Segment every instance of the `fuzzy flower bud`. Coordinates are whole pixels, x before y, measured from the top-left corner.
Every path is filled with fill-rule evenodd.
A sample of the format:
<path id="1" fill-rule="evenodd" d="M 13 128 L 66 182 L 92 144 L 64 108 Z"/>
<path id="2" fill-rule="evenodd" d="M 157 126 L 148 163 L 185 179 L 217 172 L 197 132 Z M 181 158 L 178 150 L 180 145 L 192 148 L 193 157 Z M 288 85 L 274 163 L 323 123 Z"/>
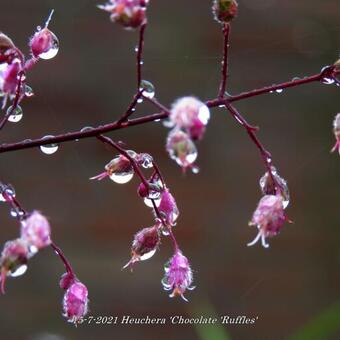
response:
<path id="1" fill-rule="evenodd" d="M 186 169 L 194 166 L 194 163 L 198 156 L 197 149 L 194 143 L 190 138 L 188 134 L 176 128 L 172 129 L 167 138 L 166 149 L 171 159 L 175 160 L 178 165 L 182 168 L 184 172 Z"/>
<path id="2" fill-rule="evenodd" d="M 168 226 L 174 226 L 179 215 L 179 211 L 174 197 L 173 196 L 169 191 L 169 189 L 165 188 L 161 195 L 160 204 L 159 202 L 158 210 L 163 219 Z"/>
<path id="3" fill-rule="evenodd" d="M 20 239 L 15 240 L 6 242 L 3 249 L 1 256 L 0 262 L 1 274 L 1 292 L 4 293 L 5 291 L 5 284 L 6 276 L 10 276 L 15 277 L 22 275 L 26 272 L 27 268 L 27 263 L 29 256 L 29 251 L 26 242 Z"/>
<path id="4" fill-rule="evenodd" d="M 101 180 L 108 177 L 113 181 L 120 184 L 124 184 L 130 181 L 133 177 L 134 173 L 134 169 L 129 159 L 122 155 L 119 155 L 110 161 L 105 167 L 105 172 L 101 173 L 100 174 L 90 178 L 90 180 Z M 128 152 L 130 156 L 135 158 L 137 154 L 133 151 L 129 150 Z"/>
<path id="5" fill-rule="evenodd" d="M 338 113 L 335 117 L 333 123 L 333 130 L 336 140 L 336 142 L 334 146 L 331 151 L 332 152 L 336 151 L 336 149 L 339 153 L 340 155 L 340 113 Z"/>
<path id="6" fill-rule="evenodd" d="M 193 279 L 193 275 L 188 260 L 182 253 L 180 250 L 177 250 L 173 257 L 169 261 L 164 267 L 165 273 L 162 283 L 164 290 L 170 290 L 173 292 L 169 295 L 170 297 L 181 296 L 185 301 L 189 301 L 183 295 L 186 290 L 191 290 L 196 287 L 191 286 Z"/>
<path id="7" fill-rule="evenodd" d="M 0 93 L 2 93 L 8 95 L 14 95 L 16 91 L 18 83 L 18 76 L 21 69 L 21 64 L 20 60 L 16 58 L 16 59 L 13 60 L 11 64 L 4 63 L 0 64 Z"/>
<path id="8" fill-rule="evenodd" d="M 159 225 L 157 225 L 143 229 L 136 234 L 132 243 L 131 252 L 131 260 L 122 268 L 126 268 L 133 265 L 135 262 L 142 261 L 146 260 L 152 257 L 155 253 L 160 243 L 160 238 Z"/>
<path id="9" fill-rule="evenodd" d="M 88 291 L 85 285 L 78 281 L 73 282 L 66 291 L 63 300 L 63 316 L 67 318 L 69 322 L 71 322 L 77 325 L 83 317 L 87 314 L 88 310 Z"/>
<path id="10" fill-rule="evenodd" d="M 148 3 L 148 0 L 110 0 L 104 5 L 100 5 L 97 7 L 110 13 L 110 18 L 112 22 L 116 22 L 120 24 L 127 29 L 133 29 L 137 28 L 146 23 L 147 20 L 146 15 L 146 7 Z"/>
<path id="11" fill-rule="evenodd" d="M 31 215 L 26 219 L 21 222 L 21 238 L 26 241 L 29 246 L 32 253 L 34 253 L 41 249 L 50 245 L 51 241 L 50 237 L 51 231 L 50 225 L 46 217 L 41 214 L 41 213 L 37 211 L 33 211 Z"/>
<path id="12" fill-rule="evenodd" d="M 251 220 L 249 223 L 249 225 L 257 227 L 259 231 L 257 235 L 253 241 L 246 245 L 250 246 L 254 245 L 260 238 L 263 247 L 267 248 L 270 246 L 266 242 L 266 238 L 274 236 L 278 234 L 287 218 L 284 211 L 283 200 L 282 196 L 270 195 L 266 195 L 260 200 Z"/>
<path id="13" fill-rule="evenodd" d="M 172 106 L 171 113 L 169 118 L 172 125 L 185 130 L 193 140 L 200 139 L 203 137 L 206 127 L 210 118 L 210 112 L 207 106 L 201 101 L 194 97 L 183 97 L 176 101 Z"/>
<path id="14" fill-rule="evenodd" d="M 236 17 L 238 9 L 238 5 L 236 1 L 237 0 L 214 0 L 213 5 L 213 13 L 215 17 L 216 20 L 221 23 L 229 23 L 232 19 Z"/>

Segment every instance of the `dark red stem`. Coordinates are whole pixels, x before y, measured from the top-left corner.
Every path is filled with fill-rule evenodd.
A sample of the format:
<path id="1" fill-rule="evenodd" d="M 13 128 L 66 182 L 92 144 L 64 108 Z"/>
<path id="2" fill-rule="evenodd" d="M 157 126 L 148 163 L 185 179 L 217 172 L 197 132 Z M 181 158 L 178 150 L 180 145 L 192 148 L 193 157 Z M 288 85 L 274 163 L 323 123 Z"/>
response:
<path id="1" fill-rule="evenodd" d="M 139 39 L 137 55 L 137 91 L 141 90 L 140 89 L 142 78 L 142 67 L 143 59 L 142 61 L 143 54 L 144 40 L 144 36 L 147 24 L 143 24 L 140 28 L 139 33 Z"/>
<path id="2" fill-rule="evenodd" d="M 229 41 L 230 25 L 226 22 L 223 26 L 223 38 L 224 36 L 223 45 L 223 55 L 221 73 L 221 80 L 220 84 L 218 97 L 219 99 L 224 98 L 227 84 L 228 72 L 228 59 Z"/>

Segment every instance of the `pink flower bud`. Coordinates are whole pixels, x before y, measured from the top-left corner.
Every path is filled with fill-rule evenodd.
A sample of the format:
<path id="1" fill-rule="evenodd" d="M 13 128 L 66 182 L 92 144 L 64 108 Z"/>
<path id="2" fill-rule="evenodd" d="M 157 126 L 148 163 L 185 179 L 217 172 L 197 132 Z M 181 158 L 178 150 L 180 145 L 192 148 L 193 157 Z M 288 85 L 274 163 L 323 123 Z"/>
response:
<path id="1" fill-rule="evenodd" d="M 151 227 L 145 228 L 138 232 L 134 237 L 131 250 L 131 260 L 122 268 L 126 268 L 133 265 L 135 262 L 142 261 L 146 260 L 152 257 L 155 253 L 160 243 L 159 224 Z"/>
<path id="2" fill-rule="evenodd" d="M 88 310 L 88 291 L 85 285 L 78 281 L 72 283 L 66 291 L 63 300 L 63 316 L 67 318 L 69 322 L 73 322 L 76 326 L 81 319 L 83 317 L 87 314 Z"/>
<path id="3" fill-rule="evenodd" d="M 283 200 L 282 196 L 270 195 L 266 195 L 260 200 L 251 220 L 249 223 L 249 225 L 257 227 L 259 231 L 257 235 L 253 241 L 247 244 L 252 247 L 260 238 L 262 243 L 263 247 L 267 248 L 270 246 L 266 242 L 266 238 L 274 236 L 278 234 L 287 218 L 284 211 Z"/>
<path id="4" fill-rule="evenodd" d="M 34 253 L 43 248 L 51 244 L 51 240 L 50 238 L 51 234 L 51 230 L 50 225 L 46 217 L 41 214 L 41 213 L 37 211 L 33 211 L 26 219 L 21 222 L 21 238 L 26 241 L 30 248 L 30 252 Z"/>
<path id="5" fill-rule="evenodd" d="M 0 92 L 2 92 L 5 94 L 10 95 L 14 95 L 16 91 L 18 84 L 18 77 L 19 73 L 21 70 L 21 64 L 20 60 L 16 58 L 11 64 L 7 64 L 7 63 L 0 64 Z"/>
<path id="6" fill-rule="evenodd" d="M 221 23 L 228 23 L 237 15 L 238 7 L 236 0 L 214 0 L 213 7 L 213 12 L 216 20 Z"/>
<path id="7" fill-rule="evenodd" d="M 146 7 L 148 3 L 148 0 L 110 0 L 104 5 L 100 5 L 97 7 L 110 13 L 110 17 L 111 21 L 116 22 L 120 24 L 127 29 L 133 29 L 137 28 L 146 23 Z"/>
<path id="8" fill-rule="evenodd" d="M 20 239 L 15 240 L 6 242 L 3 249 L 1 256 L 0 262 L 1 272 L 1 290 L 3 294 L 5 291 L 5 284 L 6 276 L 10 276 L 14 277 L 22 275 L 26 272 L 27 268 L 27 263 L 29 256 L 29 251 L 26 242 Z"/>
<path id="9" fill-rule="evenodd" d="M 193 279 L 193 275 L 188 260 L 182 253 L 180 250 L 177 250 L 173 257 L 169 261 L 164 267 L 165 275 L 162 281 L 163 288 L 166 290 L 170 290 L 173 292 L 168 296 L 172 297 L 180 295 L 185 301 L 189 301 L 183 295 L 186 290 L 191 290 L 195 288 L 191 286 Z"/>
<path id="10" fill-rule="evenodd" d="M 101 180 L 108 177 L 113 181 L 120 184 L 124 184 L 130 181 L 133 177 L 134 173 L 134 169 L 129 159 L 122 155 L 119 155 L 110 161 L 105 167 L 105 172 L 101 173 L 100 174 L 90 178 L 90 180 Z M 136 157 L 137 154 L 133 151 L 129 150 L 130 157 Z"/>
<path id="11" fill-rule="evenodd" d="M 158 210 L 163 219 L 168 226 L 174 226 L 177 219 L 179 215 L 179 211 L 175 200 L 171 193 L 170 194 L 169 189 L 165 188 L 163 192 L 161 194 L 161 198 L 160 203 L 158 207 Z"/>
<path id="12" fill-rule="evenodd" d="M 186 169 L 194 166 L 194 163 L 197 158 L 198 153 L 195 145 L 191 139 L 190 139 L 189 135 L 182 131 L 176 128 L 174 128 L 169 134 L 167 138 L 166 149 L 169 154 L 170 158 L 176 161 L 178 165 L 182 167 L 183 171 L 186 171 Z"/>
<path id="13" fill-rule="evenodd" d="M 334 146 L 331 151 L 332 152 L 336 151 L 336 149 L 339 153 L 340 155 L 340 113 L 338 113 L 335 117 L 333 123 L 333 130 L 336 140 L 336 142 Z"/>
<path id="14" fill-rule="evenodd" d="M 74 282 L 75 284 L 76 279 L 73 273 L 67 272 L 63 274 L 60 280 L 59 284 L 62 289 L 67 290 Z"/>
<path id="15" fill-rule="evenodd" d="M 183 97 L 176 101 L 173 105 L 171 110 L 171 114 L 169 118 L 172 125 L 185 130 L 193 140 L 202 138 L 209 120 L 210 118 L 210 112 L 207 106 L 201 101 L 194 97 Z"/>

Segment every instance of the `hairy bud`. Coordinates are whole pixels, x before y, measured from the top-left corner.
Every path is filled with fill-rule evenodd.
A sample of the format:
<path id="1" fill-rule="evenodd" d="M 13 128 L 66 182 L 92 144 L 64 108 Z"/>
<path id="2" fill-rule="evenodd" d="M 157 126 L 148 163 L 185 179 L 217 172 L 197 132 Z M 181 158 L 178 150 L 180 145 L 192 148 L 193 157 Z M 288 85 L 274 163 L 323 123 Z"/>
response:
<path id="1" fill-rule="evenodd" d="M 118 23 L 127 29 L 133 29 L 137 28 L 146 23 L 147 20 L 146 15 L 146 7 L 148 3 L 148 0 L 110 0 L 104 5 L 100 5 L 97 7 L 110 13 L 110 17 L 111 21 Z"/>
<path id="2" fill-rule="evenodd" d="M 221 23 L 229 23 L 232 19 L 236 17 L 238 10 L 238 5 L 236 1 L 237 0 L 214 0 L 213 5 L 213 13 L 214 15 L 216 20 Z"/>
<path id="3" fill-rule="evenodd" d="M 69 322 L 73 322 L 76 326 L 82 318 L 87 314 L 88 310 L 88 291 L 85 285 L 78 281 L 73 282 L 67 289 L 64 296 L 63 301 L 63 316 L 67 318 Z"/>
<path id="4" fill-rule="evenodd" d="M 188 301 L 184 296 L 185 291 L 194 289 L 195 287 L 191 286 L 193 280 L 193 276 L 192 271 L 190 267 L 188 259 L 184 256 L 180 250 L 177 250 L 173 257 L 169 261 L 164 267 L 165 273 L 162 283 L 164 290 L 171 290 L 172 292 L 169 296 L 171 297 L 180 296 L 186 301 Z"/>
<path id="5" fill-rule="evenodd" d="M 335 117 L 333 121 L 333 131 L 336 141 L 336 142 L 334 146 L 331 151 L 332 152 L 336 151 L 336 149 L 339 153 L 340 155 L 340 113 L 338 113 Z"/>
<path id="6" fill-rule="evenodd" d="M 258 227 L 258 233 L 254 240 L 247 245 L 252 247 L 260 238 L 263 247 L 267 248 L 270 246 L 266 242 L 266 238 L 274 236 L 278 234 L 287 218 L 284 211 L 283 200 L 282 196 L 270 195 L 265 195 L 259 202 L 257 207 L 249 224 L 249 225 Z"/>
<path id="7" fill-rule="evenodd" d="M 131 252 L 131 260 L 122 268 L 126 268 L 133 265 L 135 262 L 142 261 L 149 259 L 155 254 L 160 243 L 160 238 L 159 225 L 157 224 L 151 227 L 145 228 L 140 231 L 135 235 L 132 243 Z"/>

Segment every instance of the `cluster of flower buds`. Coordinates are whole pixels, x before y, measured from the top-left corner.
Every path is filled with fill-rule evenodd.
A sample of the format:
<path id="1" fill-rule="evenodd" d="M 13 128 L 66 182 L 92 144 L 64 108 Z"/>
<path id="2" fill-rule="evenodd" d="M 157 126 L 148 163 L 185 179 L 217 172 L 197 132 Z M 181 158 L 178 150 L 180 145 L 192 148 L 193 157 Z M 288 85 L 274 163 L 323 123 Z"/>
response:
<path id="1" fill-rule="evenodd" d="M 166 144 L 166 148 L 171 158 L 175 160 L 179 166 L 181 166 L 184 171 L 188 168 L 191 168 L 195 171 L 194 163 L 197 158 L 197 149 L 193 141 L 196 140 L 202 139 L 206 129 L 206 127 L 210 118 L 210 112 L 208 107 L 201 101 L 194 97 L 183 97 L 176 101 L 172 106 L 168 122 L 166 122 L 166 126 L 173 128 L 169 133 Z"/>
<path id="2" fill-rule="evenodd" d="M 60 282 L 60 287 L 66 291 L 63 298 L 63 315 L 69 322 L 74 323 L 77 327 L 77 324 L 82 322 L 83 317 L 87 314 L 88 310 L 88 292 L 87 287 L 76 278 L 73 273 L 67 272 L 62 275 Z"/>
<path id="3" fill-rule="evenodd" d="M 271 166 L 271 171 L 266 172 L 259 182 L 261 190 L 264 196 L 260 200 L 251 220 L 248 225 L 257 227 L 258 233 L 254 240 L 248 244 L 249 247 L 261 240 L 262 246 L 268 249 L 269 245 L 266 241 L 266 238 L 277 235 L 280 231 L 285 221 L 289 221 L 284 211 L 288 205 L 290 200 L 290 196 L 287 182 L 281 177 L 279 175 L 275 167 Z"/>
<path id="4" fill-rule="evenodd" d="M 139 27 L 147 22 L 146 10 L 149 0 L 109 0 L 106 4 L 102 5 L 98 5 L 98 8 L 110 13 L 110 17 L 111 21 L 118 23 L 127 29 L 135 29 Z"/>
<path id="5" fill-rule="evenodd" d="M 233 19 L 236 17 L 238 10 L 238 5 L 236 0 L 214 0 L 213 3 L 213 13 L 216 20 L 221 23 L 228 23 Z"/>
<path id="6" fill-rule="evenodd" d="M 162 283 L 164 290 L 172 290 L 170 297 L 180 296 L 186 301 L 188 301 L 184 296 L 185 291 L 194 289 L 193 285 L 192 287 L 193 277 L 192 271 L 188 259 L 184 256 L 180 250 L 176 250 L 173 256 L 164 267 L 165 273 Z"/>
<path id="7" fill-rule="evenodd" d="M 39 211 L 33 211 L 32 213 L 21 219 L 21 231 L 20 238 L 5 243 L 0 259 L 1 281 L 1 289 L 4 294 L 5 280 L 7 276 L 15 277 L 22 275 L 26 272 L 28 260 L 43 248 L 48 246 L 51 242 L 50 236 L 51 234 L 51 229 L 48 220 Z"/>
<path id="8" fill-rule="evenodd" d="M 336 141 L 334 146 L 331 151 L 334 152 L 334 151 L 338 151 L 340 155 L 340 113 L 338 113 L 335 117 L 333 123 L 333 131 Z"/>

